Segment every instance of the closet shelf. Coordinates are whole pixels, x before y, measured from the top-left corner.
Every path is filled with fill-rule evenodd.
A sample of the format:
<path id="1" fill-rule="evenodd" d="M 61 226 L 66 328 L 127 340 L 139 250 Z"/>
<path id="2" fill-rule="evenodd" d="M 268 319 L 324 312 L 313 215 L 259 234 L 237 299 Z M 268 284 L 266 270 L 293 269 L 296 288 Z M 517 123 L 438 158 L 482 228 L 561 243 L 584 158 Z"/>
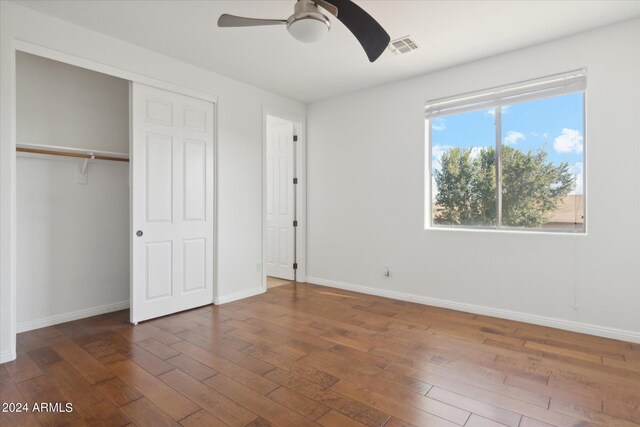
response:
<path id="1" fill-rule="evenodd" d="M 101 160 L 127 162 L 129 162 L 128 154 L 109 152 L 94 150 L 79 149 L 75 148 L 45 145 L 19 143 L 16 147 L 16 151 L 25 153 L 71 157 L 77 158 Z"/>

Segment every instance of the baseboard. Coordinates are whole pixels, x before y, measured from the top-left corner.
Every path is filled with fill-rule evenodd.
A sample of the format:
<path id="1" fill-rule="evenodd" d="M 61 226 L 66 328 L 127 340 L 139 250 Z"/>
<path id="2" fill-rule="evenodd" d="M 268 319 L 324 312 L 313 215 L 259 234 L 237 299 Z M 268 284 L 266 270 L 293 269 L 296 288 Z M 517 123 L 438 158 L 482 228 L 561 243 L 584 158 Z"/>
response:
<path id="1" fill-rule="evenodd" d="M 223 304 L 242 299 L 260 294 L 265 292 L 267 290 L 262 286 L 252 288 L 247 290 L 231 294 L 220 297 L 214 297 L 214 304 L 217 305 Z"/>
<path id="2" fill-rule="evenodd" d="M 14 351 L 8 351 L 6 352 L 0 353 L 0 364 L 15 360 L 16 358 L 16 352 Z"/>
<path id="3" fill-rule="evenodd" d="M 389 290 L 363 286 L 308 276 L 306 278 L 308 283 L 331 287 L 351 291 L 405 301 L 483 315 L 512 320 L 560 329 L 597 336 L 615 339 L 629 342 L 640 343 L 640 332 L 594 325 L 549 317 L 465 303 L 433 298 Z"/>
<path id="4" fill-rule="evenodd" d="M 22 322 L 17 325 L 17 333 L 19 333 L 67 322 L 120 310 L 128 309 L 130 305 L 129 301 L 122 301 L 120 302 L 99 306 L 56 315 L 31 321 Z"/>

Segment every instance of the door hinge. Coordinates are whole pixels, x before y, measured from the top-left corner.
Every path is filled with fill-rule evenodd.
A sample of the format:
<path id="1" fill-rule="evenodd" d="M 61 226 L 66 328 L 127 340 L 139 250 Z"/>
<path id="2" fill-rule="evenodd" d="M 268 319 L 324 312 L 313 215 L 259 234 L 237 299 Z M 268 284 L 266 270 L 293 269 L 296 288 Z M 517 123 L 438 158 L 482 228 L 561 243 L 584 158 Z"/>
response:
<path id="1" fill-rule="evenodd" d="M 293 136 L 293 141 L 296 142 L 298 141 L 298 136 L 296 135 Z"/>
<path id="2" fill-rule="evenodd" d="M 298 178 L 293 178 L 293 184 L 298 184 Z"/>
<path id="3" fill-rule="evenodd" d="M 298 221 L 296 220 L 293 221 L 293 226 L 296 227 L 298 226 Z"/>
<path id="4" fill-rule="evenodd" d="M 296 270 L 298 269 L 298 264 L 296 263 L 293 264 L 293 269 Z"/>

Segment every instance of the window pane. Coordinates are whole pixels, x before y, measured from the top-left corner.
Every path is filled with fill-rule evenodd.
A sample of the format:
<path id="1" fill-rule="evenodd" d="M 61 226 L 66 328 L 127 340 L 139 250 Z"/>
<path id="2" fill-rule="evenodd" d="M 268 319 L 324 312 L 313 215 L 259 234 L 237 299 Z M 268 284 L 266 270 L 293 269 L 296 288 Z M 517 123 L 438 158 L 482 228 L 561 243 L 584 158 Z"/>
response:
<path id="1" fill-rule="evenodd" d="M 509 227 L 580 230 L 584 229 L 584 202 L 583 185 L 584 143 L 583 92 L 506 106 L 502 108 L 502 145 L 501 149 L 502 167 L 502 225 Z"/>
<path id="2" fill-rule="evenodd" d="M 495 226 L 496 220 L 495 117 L 495 110 L 471 112 L 435 118 L 430 121 L 431 131 L 432 219 L 434 225 Z"/>

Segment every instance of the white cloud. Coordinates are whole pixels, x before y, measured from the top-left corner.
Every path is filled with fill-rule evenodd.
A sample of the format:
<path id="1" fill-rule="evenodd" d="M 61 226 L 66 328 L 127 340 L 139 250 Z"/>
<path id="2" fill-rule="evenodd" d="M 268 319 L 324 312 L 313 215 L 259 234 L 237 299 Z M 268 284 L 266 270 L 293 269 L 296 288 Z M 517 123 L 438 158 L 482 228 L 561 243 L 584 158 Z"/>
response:
<path id="1" fill-rule="evenodd" d="M 484 149 L 486 149 L 486 147 L 472 147 L 471 150 L 470 157 L 472 160 L 477 158 Z"/>
<path id="2" fill-rule="evenodd" d="M 583 137 L 579 131 L 571 129 L 564 128 L 560 136 L 556 137 L 553 144 L 555 150 L 560 153 L 570 153 L 572 152 L 579 153 L 583 152 Z"/>
<path id="3" fill-rule="evenodd" d="M 576 181 L 574 190 L 569 194 L 576 195 L 580 195 L 584 194 L 583 180 L 584 168 L 583 162 L 577 162 L 570 166 L 570 172 L 574 174 Z"/>
<path id="4" fill-rule="evenodd" d="M 442 131 L 446 129 L 445 119 L 441 118 L 435 118 L 437 119 L 433 119 L 431 124 L 432 130 L 437 131 Z"/>
<path id="5" fill-rule="evenodd" d="M 517 143 L 518 141 L 526 139 L 524 134 L 520 132 L 514 131 L 508 131 L 506 136 L 504 138 L 504 144 L 507 145 L 513 145 Z"/>
<path id="6" fill-rule="evenodd" d="M 454 147 L 446 145 L 445 145 L 433 145 L 431 150 L 432 156 L 439 164 L 442 155 L 450 149 Z"/>
<path id="7" fill-rule="evenodd" d="M 451 149 L 455 147 L 447 145 L 434 145 L 431 150 L 432 154 L 432 167 L 434 171 L 441 170 L 441 159 L 444 154 Z M 480 155 L 482 151 L 487 149 L 487 147 L 468 147 L 471 149 L 470 156 L 472 160 L 476 158 Z"/>

